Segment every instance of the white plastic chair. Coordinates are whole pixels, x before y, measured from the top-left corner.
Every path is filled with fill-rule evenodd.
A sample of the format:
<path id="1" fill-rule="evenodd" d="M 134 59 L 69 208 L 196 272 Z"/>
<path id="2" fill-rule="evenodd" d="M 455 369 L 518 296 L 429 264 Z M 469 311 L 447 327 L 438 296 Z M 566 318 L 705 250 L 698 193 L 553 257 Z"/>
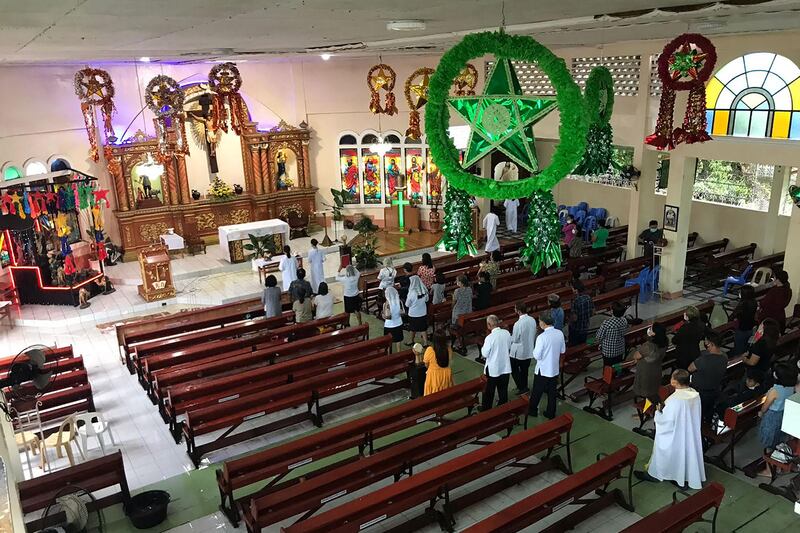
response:
<path id="1" fill-rule="evenodd" d="M 41 465 L 42 469 L 49 465 L 49 460 L 47 450 L 49 448 L 55 449 L 57 458 L 63 458 L 62 452 L 66 454 L 70 464 L 73 467 L 75 463 L 71 445 L 74 443 L 82 459 L 86 459 L 81 447 L 75 441 L 77 436 L 75 424 L 75 415 L 71 415 L 65 419 L 59 427 L 57 431 L 40 442 L 41 458 Z"/>
<path id="2" fill-rule="evenodd" d="M 773 272 L 771 268 L 767 267 L 759 267 L 754 273 L 750 284 L 756 287 L 771 282 L 773 278 Z"/>
<path id="3" fill-rule="evenodd" d="M 90 412 L 75 415 L 75 422 L 77 427 L 77 431 L 81 438 L 82 447 L 88 454 L 88 437 L 93 436 L 97 439 L 103 455 L 105 455 L 103 433 L 108 433 L 112 446 L 116 446 L 111 429 L 109 424 L 102 414 L 97 412 Z"/>

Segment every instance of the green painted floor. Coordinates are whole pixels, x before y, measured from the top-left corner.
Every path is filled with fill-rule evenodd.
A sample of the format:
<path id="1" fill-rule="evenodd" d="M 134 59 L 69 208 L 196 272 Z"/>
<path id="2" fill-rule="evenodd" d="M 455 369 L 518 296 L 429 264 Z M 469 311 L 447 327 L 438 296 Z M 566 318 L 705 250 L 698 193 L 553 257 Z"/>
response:
<path id="1" fill-rule="evenodd" d="M 761 490 L 707 463 L 706 473 L 709 480 L 719 482 L 725 486 L 726 492 L 724 502 L 717 519 L 717 532 L 758 533 L 776 533 L 800 530 L 800 518 L 793 513 L 792 505 L 789 501 Z M 166 521 L 156 528 L 145 530 L 136 530 L 117 508 L 106 510 L 105 517 L 107 526 L 105 530 L 120 533 L 139 531 L 162 532 L 218 511 L 219 497 L 214 473 L 219 464 L 213 464 L 208 467 L 192 471 L 140 489 L 136 492 L 155 489 L 166 490 L 175 498 L 170 505 L 170 513 Z M 594 462 L 598 453 L 615 451 L 629 442 L 638 447 L 637 469 L 641 469 L 649 459 L 652 447 L 652 441 L 565 403 L 559 402 L 558 413 L 571 413 L 574 418 L 573 430 L 571 434 L 573 469 L 578 470 Z M 667 482 L 657 484 L 637 482 L 633 490 L 636 513 L 644 516 L 671 502 L 675 486 Z M 456 355 L 453 362 L 454 379 L 458 384 L 481 375 L 482 366 L 473 360 Z M 379 445 L 405 438 L 428 429 L 424 424 L 381 440 Z M 314 464 L 313 469 L 354 454 L 356 450 L 350 450 Z M 378 320 L 368 317 L 372 337 L 382 335 L 382 325 Z M 712 531 L 709 524 L 695 524 L 685 531 L 691 532 Z M 395 404 L 385 404 L 375 410 L 361 412 L 360 417 Z M 255 484 L 250 491 L 237 492 L 237 498 L 261 487 Z M 294 471 L 294 475 L 301 475 L 309 470 L 301 468 Z"/>

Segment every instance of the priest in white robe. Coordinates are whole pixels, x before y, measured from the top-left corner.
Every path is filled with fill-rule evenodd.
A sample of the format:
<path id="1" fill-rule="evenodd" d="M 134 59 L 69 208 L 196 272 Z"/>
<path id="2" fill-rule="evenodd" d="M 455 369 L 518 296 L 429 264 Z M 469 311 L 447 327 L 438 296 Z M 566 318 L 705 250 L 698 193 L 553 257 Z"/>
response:
<path id="1" fill-rule="evenodd" d="M 654 419 L 655 423 L 655 437 L 652 455 L 646 472 L 636 471 L 636 477 L 645 481 L 655 482 L 667 480 L 673 481 L 683 488 L 687 483 L 690 489 L 700 489 L 706 478 L 705 474 L 701 434 L 701 405 L 699 393 L 689 386 L 689 373 L 684 370 L 676 370 L 672 375 L 671 384 L 675 389 L 674 393 L 668 397 L 662 407 L 656 411 Z"/>
<path id="2" fill-rule="evenodd" d="M 315 239 L 311 239 L 311 248 L 308 253 L 308 257 L 310 273 L 310 281 L 314 294 L 318 293 L 319 284 L 325 281 L 324 269 L 325 253 L 318 249 L 318 241 Z"/>
<path id="3" fill-rule="evenodd" d="M 482 228 L 486 230 L 486 240 L 485 251 L 488 253 L 500 249 L 499 241 L 497 237 L 497 229 L 499 225 L 499 217 L 490 211 L 484 218 L 482 224 Z"/>
<path id="4" fill-rule="evenodd" d="M 279 264 L 279 269 L 282 275 L 282 282 L 283 292 L 288 291 L 291 282 L 297 279 L 297 259 L 293 257 L 289 246 L 284 246 L 284 256 L 281 257 Z"/>
<path id="5" fill-rule="evenodd" d="M 505 213 L 505 220 L 507 228 L 510 232 L 516 233 L 518 229 L 517 222 L 517 212 L 519 204 L 519 199 L 508 199 L 504 201 Z"/>

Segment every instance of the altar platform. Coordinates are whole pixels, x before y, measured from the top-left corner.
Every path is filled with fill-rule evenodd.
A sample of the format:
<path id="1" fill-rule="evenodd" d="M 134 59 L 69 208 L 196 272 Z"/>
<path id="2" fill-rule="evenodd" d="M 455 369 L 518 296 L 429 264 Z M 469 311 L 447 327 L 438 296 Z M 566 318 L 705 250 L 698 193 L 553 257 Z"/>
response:
<path id="1" fill-rule="evenodd" d="M 379 257 L 394 256 L 414 252 L 431 251 L 428 249 L 433 249 L 441 238 L 442 233 L 431 233 L 427 231 L 415 232 L 408 234 L 400 234 L 384 231 L 380 231 L 375 234 L 377 241 L 377 246 L 376 250 Z M 359 237 L 356 238 L 353 244 L 358 241 Z"/>

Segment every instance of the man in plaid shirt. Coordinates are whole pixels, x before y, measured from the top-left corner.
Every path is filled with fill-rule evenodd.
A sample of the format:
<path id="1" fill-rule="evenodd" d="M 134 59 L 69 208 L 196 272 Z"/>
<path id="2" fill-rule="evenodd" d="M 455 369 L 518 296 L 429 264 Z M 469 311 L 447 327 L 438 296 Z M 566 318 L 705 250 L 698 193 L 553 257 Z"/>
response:
<path id="1" fill-rule="evenodd" d="M 625 333 L 628 327 L 628 321 L 623 317 L 626 309 L 624 305 L 615 301 L 612 305 L 612 317 L 603 322 L 596 335 L 596 340 L 599 344 L 602 353 L 605 366 L 612 366 L 622 362 L 625 357 Z"/>
<path id="2" fill-rule="evenodd" d="M 573 281 L 573 288 L 578 295 L 572 300 L 572 320 L 569 326 L 569 342 L 570 346 L 582 344 L 586 342 L 591 317 L 594 312 L 594 307 L 592 299 L 586 292 L 585 287 L 581 281 L 577 279 Z"/>

